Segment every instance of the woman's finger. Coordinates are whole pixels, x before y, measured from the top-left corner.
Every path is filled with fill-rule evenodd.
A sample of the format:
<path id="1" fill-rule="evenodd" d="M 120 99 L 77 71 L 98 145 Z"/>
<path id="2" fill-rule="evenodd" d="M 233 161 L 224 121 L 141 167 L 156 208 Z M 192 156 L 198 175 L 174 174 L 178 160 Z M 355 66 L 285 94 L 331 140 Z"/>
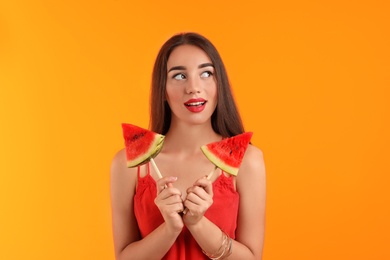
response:
<path id="1" fill-rule="evenodd" d="M 190 187 L 187 191 L 187 197 L 192 194 L 201 199 L 202 200 L 207 200 L 210 196 L 203 187 L 197 186 L 192 186 L 194 187 Z"/>
<path id="2" fill-rule="evenodd" d="M 172 182 L 173 184 L 177 179 L 177 177 L 171 176 L 166 176 L 168 177 L 164 177 L 156 181 L 157 190 L 157 194 L 161 193 L 161 191 L 167 188 L 172 186 Z"/>
<path id="3" fill-rule="evenodd" d="M 163 201 L 165 205 L 172 205 L 177 203 L 181 203 L 183 202 L 181 196 L 179 194 L 176 194 L 172 195 L 164 199 L 161 200 Z"/>
<path id="4" fill-rule="evenodd" d="M 158 194 L 157 195 L 156 200 L 165 200 L 169 198 L 174 197 L 179 198 L 181 201 L 181 195 L 182 195 L 180 190 L 176 188 L 172 187 L 169 187 L 164 189 Z"/>
<path id="5" fill-rule="evenodd" d="M 198 179 L 193 185 L 193 187 L 201 187 L 211 196 L 213 196 L 212 183 L 212 182 L 205 177 Z"/>

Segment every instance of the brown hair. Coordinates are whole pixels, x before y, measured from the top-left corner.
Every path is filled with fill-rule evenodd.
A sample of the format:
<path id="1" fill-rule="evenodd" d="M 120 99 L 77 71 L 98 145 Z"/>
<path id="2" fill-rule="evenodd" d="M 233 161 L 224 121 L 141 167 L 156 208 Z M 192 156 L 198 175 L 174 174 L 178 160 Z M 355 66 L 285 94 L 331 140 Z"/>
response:
<path id="1" fill-rule="evenodd" d="M 172 51 L 178 46 L 186 44 L 193 45 L 203 50 L 210 58 L 214 66 L 217 85 L 217 106 L 211 118 L 213 130 L 224 137 L 230 137 L 244 132 L 244 128 L 233 97 L 226 70 L 222 60 L 217 50 L 211 42 L 203 36 L 196 33 L 182 33 L 173 36 L 164 43 L 159 52 L 155 61 L 152 77 L 152 81 L 150 105 L 151 114 L 150 123 L 150 127 L 152 131 L 162 134 L 166 134 L 169 129 L 171 121 L 171 110 L 165 98 L 166 92 L 167 68 L 167 61 Z"/>

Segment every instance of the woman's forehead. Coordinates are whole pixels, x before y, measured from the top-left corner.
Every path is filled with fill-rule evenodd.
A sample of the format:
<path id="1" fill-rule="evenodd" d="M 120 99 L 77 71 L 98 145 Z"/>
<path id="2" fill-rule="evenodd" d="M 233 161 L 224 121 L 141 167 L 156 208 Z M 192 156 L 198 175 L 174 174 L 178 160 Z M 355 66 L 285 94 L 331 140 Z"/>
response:
<path id="1" fill-rule="evenodd" d="M 197 66 L 201 64 L 208 63 L 212 63 L 212 62 L 209 56 L 200 48 L 196 46 L 192 45 L 181 45 L 177 47 L 171 52 L 171 53 L 168 59 L 167 66 L 169 71 L 169 67 L 176 66 L 185 66 L 183 67 L 192 66 Z"/>

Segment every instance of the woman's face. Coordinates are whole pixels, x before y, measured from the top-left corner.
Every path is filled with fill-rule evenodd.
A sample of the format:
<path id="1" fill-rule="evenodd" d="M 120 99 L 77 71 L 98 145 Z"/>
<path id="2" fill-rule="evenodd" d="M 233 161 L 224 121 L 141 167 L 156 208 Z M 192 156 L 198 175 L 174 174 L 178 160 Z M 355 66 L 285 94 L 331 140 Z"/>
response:
<path id="1" fill-rule="evenodd" d="M 207 122 L 211 122 L 211 116 L 215 109 L 217 104 L 217 91 L 216 80 L 214 74 L 214 66 L 206 53 L 198 47 L 191 45 L 182 45 L 175 48 L 170 55 L 167 64 L 167 71 L 166 94 L 167 101 L 172 111 L 172 123 L 177 122 L 185 122 L 191 124 L 202 124 Z"/>

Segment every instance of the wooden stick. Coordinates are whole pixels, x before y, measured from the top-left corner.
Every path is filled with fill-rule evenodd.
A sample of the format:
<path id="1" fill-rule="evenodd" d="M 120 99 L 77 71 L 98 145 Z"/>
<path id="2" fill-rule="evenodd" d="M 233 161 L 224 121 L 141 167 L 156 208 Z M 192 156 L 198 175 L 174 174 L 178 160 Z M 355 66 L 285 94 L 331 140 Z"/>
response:
<path id="1" fill-rule="evenodd" d="M 217 166 L 215 166 L 213 170 L 208 174 L 207 179 L 210 180 L 214 173 L 217 168 Z"/>
<path id="2" fill-rule="evenodd" d="M 162 175 L 157 166 L 153 158 L 151 158 L 150 161 L 151 162 L 153 167 L 154 167 L 154 171 L 155 170 L 157 174 L 160 179 L 162 178 Z"/>

